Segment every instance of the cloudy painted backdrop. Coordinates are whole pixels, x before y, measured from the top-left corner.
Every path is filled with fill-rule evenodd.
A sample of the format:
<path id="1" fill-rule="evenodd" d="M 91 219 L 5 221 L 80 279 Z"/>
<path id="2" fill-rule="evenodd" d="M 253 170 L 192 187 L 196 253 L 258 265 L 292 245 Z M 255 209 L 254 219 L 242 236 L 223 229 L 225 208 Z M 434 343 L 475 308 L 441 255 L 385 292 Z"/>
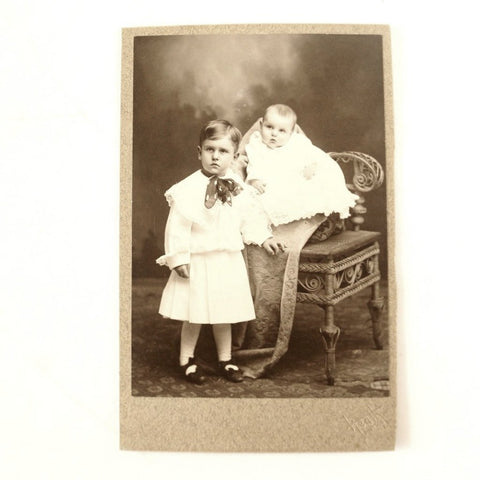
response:
<path id="1" fill-rule="evenodd" d="M 196 152 L 199 130 L 205 122 L 215 118 L 226 118 L 245 132 L 262 113 L 265 107 L 273 103 L 287 103 L 297 112 L 299 124 L 315 145 L 328 152 L 352 150 L 368 153 L 385 166 L 385 142 L 382 55 L 382 37 L 374 35 L 299 34 L 295 35 L 183 35 L 136 37 L 134 48 L 133 217 L 133 241 L 134 275 L 147 276 L 160 274 L 154 260 L 163 250 L 163 236 L 168 210 L 163 194 L 166 189 L 199 167 Z M 365 228 L 379 230 L 386 236 L 385 185 L 377 191 L 367 196 L 368 213 Z M 385 273 L 386 263 L 384 254 L 381 268 Z"/>

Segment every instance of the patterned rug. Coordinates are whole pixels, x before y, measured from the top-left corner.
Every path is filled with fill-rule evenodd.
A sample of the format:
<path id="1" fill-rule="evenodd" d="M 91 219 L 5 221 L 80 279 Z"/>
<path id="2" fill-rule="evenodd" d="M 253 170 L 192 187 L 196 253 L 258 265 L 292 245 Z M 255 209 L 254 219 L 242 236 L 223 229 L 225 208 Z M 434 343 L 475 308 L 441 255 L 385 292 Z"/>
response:
<path id="1" fill-rule="evenodd" d="M 389 362 L 387 324 L 387 310 L 382 315 L 384 330 L 384 350 L 375 350 L 371 333 L 371 325 L 367 303 L 370 293 L 368 289 L 340 303 L 336 308 L 336 322 L 341 331 L 336 351 L 336 381 L 334 386 L 328 386 L 324 373 L 324 359 L 323 346 L 318 328 L 323 324 L 323 310 L 313 305 L 298 304 L 288 351 L 266 378 L 246 379 L 241 384 L 233 384 L 217 376 L 215 369 L 216 360 L 215 347 L 211 330 L 208 326 L 202 328 L 197 353 L 208 374 L 208 380 L 204 385 L 198 386 L 185 381 L 178 370 L 178 348 L 181 322 L 163 319 L 157 312 L 160 299 L 167 278 L 150 278 L 146 279 L 134 279 L 132 291 L 132 396 L 264 398 L 314 398 L 337 397 L 381 397 L 389 395 Z M 386 298 L 386 284 L 381 284 L 382 295 Z"/>

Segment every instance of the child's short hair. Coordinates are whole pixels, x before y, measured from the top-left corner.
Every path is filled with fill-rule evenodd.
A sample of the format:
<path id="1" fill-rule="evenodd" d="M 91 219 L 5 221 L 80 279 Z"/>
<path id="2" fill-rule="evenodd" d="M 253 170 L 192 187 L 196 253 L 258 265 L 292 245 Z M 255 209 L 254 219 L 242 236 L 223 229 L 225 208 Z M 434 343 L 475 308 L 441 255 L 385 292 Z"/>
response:
<path id="1" fill-rule="evenodd" d="M 225 136 L 229 137 L 235 148 L 235 152 L 237 151 L 242 138 L 241 131 L 226 120 L 212 120 L 202 128 L 200 134 L 199 142 L 200 147 L 206 139 L 212 139 L 214 140 Z"/>
<path id="2" fill-rule="evenodd" d="M 265 110 L 263 118 L 264 117 L 265 118 L 269 112 L 274 111 L 278 113 L 280 115 L 285 117 L 289 117 L 293 120 L 292 121 L 294 127 L 297 121 L 297 116 L 294 110 L 290 107 L 286 105 L 282 104 L 273 104 L 275 105 L 271 105 Z"/>

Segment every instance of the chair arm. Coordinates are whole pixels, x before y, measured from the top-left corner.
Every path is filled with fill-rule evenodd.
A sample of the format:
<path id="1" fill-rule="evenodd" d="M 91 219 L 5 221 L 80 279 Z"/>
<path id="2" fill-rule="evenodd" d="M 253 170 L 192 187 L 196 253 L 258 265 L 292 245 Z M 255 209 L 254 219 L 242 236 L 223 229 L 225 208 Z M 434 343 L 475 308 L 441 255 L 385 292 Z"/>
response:
<path id="1" fill-rule="evenodd" d="M 338 163 L 348 163 L 352 162 L 353 166 L 353 173 L 352 184 L 347 184 L 348 189 L 359 196 L 355 206 L 351 210 L 351 216 L 349 219 L 353 227 L 353 231 L 359 231 L 361 226 L 365 221 L 364 216 L 367 211 L 363 194 L 377 189 L 383 184 L 384 178 L 384 172 L 380 163 L 372 157 L 366 154 L 358 152 L 332 152 L 328 154 Z"/>
<path id="2" fill-rule="evenodd" d="M 353 191 L 365 193 L 375 190 L 383 184 L 384 178 L 384 172 L 380 163 L 374 158 L 366 154 L 359 152 L 332 152 L 328 154 L 339 163 L 345 163 L 353 162 L 354 172 L 352 180 L 353 184 Z"/>

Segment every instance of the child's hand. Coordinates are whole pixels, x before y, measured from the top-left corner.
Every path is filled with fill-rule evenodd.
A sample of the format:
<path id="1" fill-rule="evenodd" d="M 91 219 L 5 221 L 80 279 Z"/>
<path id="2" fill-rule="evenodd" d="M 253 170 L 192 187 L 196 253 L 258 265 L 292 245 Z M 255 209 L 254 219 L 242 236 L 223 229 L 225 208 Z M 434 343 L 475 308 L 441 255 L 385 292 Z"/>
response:
<path id="1" fill-rule="evenodd" d="M 261 194 L 263 194 L 265 191 L 266 183 L 261 180 L 254 180 L 247 182 L 252 186 Z"/>
<path id="2" fill-rule="evenodd" d="M 305 179 L 310 180 L 316 173 L 317 169 L 317 165 L 316 163 L 312 163 L 312 164 L 306 166 L 303 170 L 303 175 Z"/>
<path id="3" fill-rule="evenodd" d="M 279 242 L 272 237 L 270 238 L 269 238 L 263 242 L 262 246 L 269 254 L 274 255 L 281 253 L 279 252 L 284 252 L 287 247 L 286 246 L 283 242 Z"/>
<path id="4" fill-rule="evenodd" d="M 185 265 L 180 265 L 174 268 L 174 271 L 182 278 L 189 278 L 189 264 L 183 264 Z"/>

